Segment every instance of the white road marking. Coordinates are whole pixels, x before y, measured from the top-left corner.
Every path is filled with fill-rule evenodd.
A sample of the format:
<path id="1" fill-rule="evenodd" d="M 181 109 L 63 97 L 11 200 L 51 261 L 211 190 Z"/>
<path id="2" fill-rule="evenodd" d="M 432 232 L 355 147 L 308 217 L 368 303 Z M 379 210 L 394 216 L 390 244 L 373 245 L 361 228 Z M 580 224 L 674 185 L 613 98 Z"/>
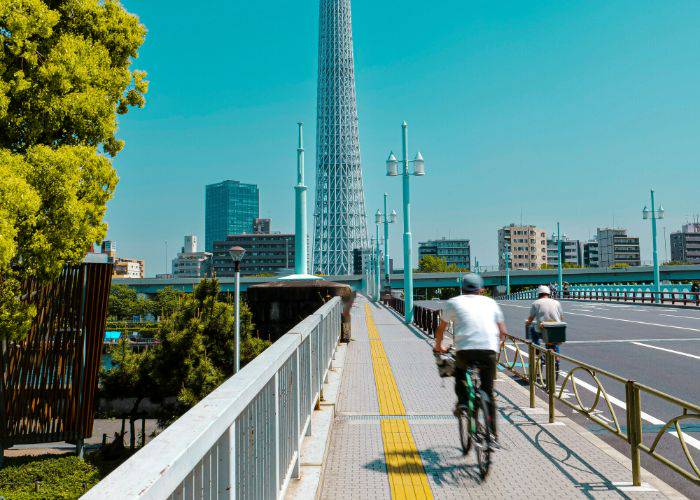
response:
<path id="1" fill-rule="evenodd" d="M 660 314 L 660 316 L 670 317 L 677 318 L 693 319 L 700 320 L 700 317 L 698 316 L 690 316 L 678 315 L 664 314 Z"/>
<path id="2" fill-rule="evenodd" d="M 599 340 L 593 340 L 567 341 L 566 344 L 587 344 L 610 343 L 623 343 L 646 342 L 666 342 L 673 341 L 671 342 L 686 341 L 700 341 L 700 338 L 696 337 L 692 338 L 676 338 L 670 339 L 666 338 L 660 339 L 621 339 Z"/>
<path id="3" fill-rule="evenodd" d="M 672 325 L 668 325 L 635 320 L 624 319 L 620 318 L 614 318 L 589 314 L 586 314 L 570 312 L 565 311 L 564 317 L 568 315 L 581 316 L 607 320 L 616 321 L 639 324 L 650 326 L 652 326 L 684 330 L 698 332 L 700 332 L 700 329 L 696 328 L 687 327 Z M 530 309 L 528 308 L 530 307 L 511 304 L 503 304 L 515 307 Z"/>
<path id="4" fill-rule="evenodd" d="M 700 360 L 700 356 L 673 350 L 661 347 L 646 344 L 639 342 L 632 342 L 632 344 L 658 350 L 665 351 L 671 353 L 688 357 Z"/>
<path id="5" fill-rule="evenodd" d="M 642 419 L 653 425 L 662 426 L 667 423 L 653 416 L 642 411 L 641 416 Z M 572 377 L 573 383 L 582 387 L 593 393 L 597 393 L 598 388 L 576 377 Z M 686 444 L 699 450 L 700 450 L 700 440 L 696 439 L 684 432 L 682 432 Z M 608 394 L 608 399 L 610 403 L 626 411 L 626 403 L 609 393 Z M 568 374 L 568 373 L 560 369 L 559 373 L 565 378 Z M 679 436 L 675 430 L 669 433 L 677 437 Z M 505 346 L 509 349 L 515 351 L 515 347 L 508 345 Z M 522 356 L 527 358 L 529 355 L 521 351 Z"/>

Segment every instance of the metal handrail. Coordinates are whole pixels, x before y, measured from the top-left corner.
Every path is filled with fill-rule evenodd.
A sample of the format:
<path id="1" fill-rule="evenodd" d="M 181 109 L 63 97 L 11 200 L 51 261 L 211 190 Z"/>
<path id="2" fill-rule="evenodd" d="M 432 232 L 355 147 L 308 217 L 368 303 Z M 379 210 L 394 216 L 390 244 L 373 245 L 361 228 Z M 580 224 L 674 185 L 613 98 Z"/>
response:
<path id="1" fill-rule="evenodd" d="M 581 414 L 630 444 L 630 456 L 632 463 L 632 479 L 635 486 L 641 485 L 641 471 L 640 450 L 695 484 L 700 485 L 700 470 L 688 448 L 680 422 L 686 420 L 700 420 L 700 406 L 594 366 L 534 344 L 530 341 L 507 334 L 505 339 L 501 341 L 498 359 L 499 364 L 529 384 L 530 407 L 534 409 L 536 388 L 544 390 L 547 394 L 550 424 L 555 421 L 555 399 Z M 650 397 L 657 397 L 679 408 L 680 413 L 667 421 L 656 434 L 650 445 L 643 443 L 641 399 L 641 392 Z M 614 382 L 623 384 L 625 388 L 625 429 L 621 424 L 610 397 L 602 381 L 603 377 Z M 687 468 L 662 455 L 657 449 L 661 438 L 666 435 L 675 436 L 687 461 Z M 578 391 L 576 373 L 588 375 L 595 383 L 595 393 L 592 404 L 585 406 Z M 556 370 L 561 359 L 573 365 L 558 388 L 556 382 Z M 602 401 L 613 420 L 600 418 L 598 406 Z M 512 361 L 508 354 L 508 345 L 516 352 Z M 564 391 L 571 387 L 575 402 Z M 528 357 L 528 366 L 526 371 L 524 357 Z M 528 353 L 524 353 L 526 345 Z"/>
<path id="2" fill-rule="evenodd" d="M 429 337 L 434 337 L 440 322 L 440 311 L 420 306 L 414 306 L 413 323 L 416 326 L 426 333 Z M 405 303 L 402 299 L 394 297 L 388 297 L 382 302 L 387 306 L 391 308 L 400 314 L 404 314 Z"/>
<path id="3" fill-rule="evenodd" d="M 573 290 L 555 291 L 552 297 L 562 299 L 571 300 L 600 301 L 632 303 L 649 303 L 680 305 L 692 305 L 700 307 L 700 292 L 680 291 L 660 291 L 662 292 L 619 289 L 600 289 L 598 290 Z M 528 290 L 500 296 L 499 295 L 498 300 L 532 300 L 537 298 L 536 290 Z"/>
<path id="4" fill-rule="evenodd" d="M 304 436 L 310 434 L 311 414 L 322 397 L 322 386 L 340 338 L 342 306 L 340 298 L 335 297 L 293 328 L 235 375 L 230 378 L 89 491 L 83 498 L 92 499 L 164 498 L 169 496 L 181 498 L 277 498 L 282 496 L 291 478 L 299 477 L 301 444 Z"/>

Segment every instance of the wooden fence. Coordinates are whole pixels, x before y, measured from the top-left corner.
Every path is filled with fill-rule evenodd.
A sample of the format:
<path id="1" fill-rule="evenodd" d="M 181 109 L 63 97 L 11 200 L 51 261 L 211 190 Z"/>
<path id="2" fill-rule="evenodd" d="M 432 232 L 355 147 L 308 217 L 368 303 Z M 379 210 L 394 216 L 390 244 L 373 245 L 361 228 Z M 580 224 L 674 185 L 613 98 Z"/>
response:
<path id="1" fill-rule="evenodd" d="M 38 311 L 26 339 L 18 342 L 2 341 L 0 364 L 2 375 L 0 382 L 0 437 L 3 449 L 18 444 L 65 441 L 82 445 L 82 440 L 92 435 L 98 374 L 101 360 L 101 349 L 106 325 L 107 305 L 112 273 L 112 264 L 84 264 L 74 267 L 67 267 L 58 279 L 49 284 L 30 284 L 25 288 L 30 300 Z"/>

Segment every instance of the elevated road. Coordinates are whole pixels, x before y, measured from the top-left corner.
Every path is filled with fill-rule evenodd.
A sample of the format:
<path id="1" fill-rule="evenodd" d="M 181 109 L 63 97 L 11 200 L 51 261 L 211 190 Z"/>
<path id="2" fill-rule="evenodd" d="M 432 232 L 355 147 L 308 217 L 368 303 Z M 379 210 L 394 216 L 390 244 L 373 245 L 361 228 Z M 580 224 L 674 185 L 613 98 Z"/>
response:
<path id="1" fill-rule="evenodd" d="M 649 282 L 653 281 L 653 269 L 649 266 L 621 269 L 603 269 L 593 268 L 564 270 L 564 280 L 572 284 L 600 284 Z M 115 278 L 112 283 L 130 286 L 140 293 L 153 294 L 167 286 L 186 292 L 191 292 L 194 286 L 199 282 L 201 278 L 171 278 L 167 279 L 151 278 L 133 279 Z M 414 289 L 455 287 L 464 273 L 415 273 L 414 278 Z M 557 269 L 549 270 L 521 271 L 513 270 L 510 274 L 510 281 L 512 286 L 532 286 L 557 281 Z M 700 265 L 691 266 L 661 266 L 661 280 L 684 281 L 700 280 Z M 326 280 L 347 284 L 357 291 L 366 290 L 366 285 L 362 275 L 325 276 Z M 486 287 L 494 287 L 505 284 L 505 271 L 482 273 Z M 275 281 L 279 277 L 242 277 L 241 288 L 244 292 L 248 286 Z M 234 278 L 218 277 L 223 292 L 234 292 Z M 396 289 L 403 289 L 403 274 L 394 272 L 391 276 L 391 288 Z"/>

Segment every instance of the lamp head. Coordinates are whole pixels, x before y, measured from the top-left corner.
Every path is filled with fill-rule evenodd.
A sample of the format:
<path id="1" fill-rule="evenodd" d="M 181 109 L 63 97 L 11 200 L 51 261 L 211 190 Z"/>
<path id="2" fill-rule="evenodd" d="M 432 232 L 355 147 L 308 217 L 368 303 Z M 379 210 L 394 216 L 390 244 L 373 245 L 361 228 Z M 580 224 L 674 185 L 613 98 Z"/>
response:
<path id="1" fill-rule="evenodd" d="M 245 249 L 239 246 L 235 246 L 229 249 L 229 253 L 231 257 L 234 262 L 240 262 L 243 258 L 246 251 Z"/>
<path id="2" fill-rule="evenodd" d="M 392 210 L 391 214 L 390 215 L 389 222 L 391 223 L 395 223 L 397 219 L 397 214 L 395 210 Z"/>
<path id="3" fill-rule="evenodd" d="M 663 219 L 664 217 L 665 211 L 662 205 L 660 205 L 657 214 L 657 218 L 659 219 Z"/>
<path id="4" fill-rule="evenodd" d="M 418 176 L 422 176 L 425 175 L 425 163 L 422 154 L 418 151 L 414 160 L 414 175 Z"/>
<path id="5" fill-rule="evenodd" d="M 647 206 L 644 206 L 642 213 L 643 215 L 643 219 L 649 219 L 650 212 Z"/>
<path id="6" fill-rule="evenodd" d="M 377 224 L 381 224 L 382 220 L 382 214 L 379 208 L 375 214 L 375 223 Z"/>
<path id="7" fill-rule="evenodd" d="M 398 176 L 398 161 L 395 155 L 391 152 L 386 162 L 387 176 Z"/>

